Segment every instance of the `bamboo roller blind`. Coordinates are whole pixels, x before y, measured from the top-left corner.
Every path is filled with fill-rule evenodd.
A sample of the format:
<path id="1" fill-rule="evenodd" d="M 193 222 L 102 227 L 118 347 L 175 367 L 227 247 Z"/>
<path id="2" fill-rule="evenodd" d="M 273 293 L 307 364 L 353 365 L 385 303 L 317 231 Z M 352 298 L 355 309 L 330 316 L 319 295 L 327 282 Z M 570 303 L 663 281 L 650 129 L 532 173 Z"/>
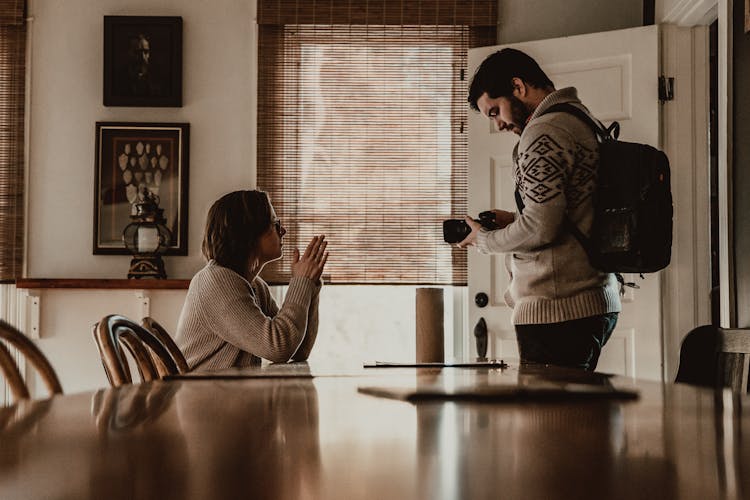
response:
<path id="1" fill-rule="evenodd" d="M 259 0 L 258 188 L 268 191 L 275 209 L 288 231 L 284 245 L 302 250 L 314 234 L 326 234 L 331 254 L 325 273 L 333 284 L 467 284 L 466 252 L 442 242 L 442 220 L 466 214 L 467 151 L 466 124 L 467 48 L 496 43 L 497 1 L 317 1 Z M 266 266 L 263 277 L 271 283 L 287 283 L 292 251 L 287 251 L 283 260 Z"/>
<path id="2" fill-rule="evenodd" d="M 25 45 L 26 41 L 25 4 L 24 0 L 0 0 L 0 281 L 5 282 L 13 281 L 21 276 L 23 263 L 24 223 L 24 107 L 25 85 Z"/>

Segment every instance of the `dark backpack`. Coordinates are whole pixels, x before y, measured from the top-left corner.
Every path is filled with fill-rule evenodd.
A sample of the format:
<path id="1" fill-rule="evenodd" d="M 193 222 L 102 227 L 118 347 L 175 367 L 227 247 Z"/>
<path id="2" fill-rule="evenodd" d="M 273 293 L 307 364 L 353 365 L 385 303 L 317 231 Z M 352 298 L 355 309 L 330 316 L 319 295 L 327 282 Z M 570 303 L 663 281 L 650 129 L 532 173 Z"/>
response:
<path id="1" fill-rule="evenodd" d="M 565 112 L 575 116 L 587 124 L 595 132 L 599 145 L 599 159 L 597 185 L 594 196 L 594 214 L 591 235 L 587 238 L 574 223 L 566 217 L 565 224 L 583 246 L 593 267 L 603 272 L 624 273 L 648 273 L 664 269 L 670 262 L 673 224 L 673 207 L 670 186 L 670 171 L 668 158 L 663 152 L 649 145 L 619 141 L 619 124 L 615 121 L 606 130 L 581 109 L 568 103 L 560 103 L 550 107 L 544 113 Z"/>

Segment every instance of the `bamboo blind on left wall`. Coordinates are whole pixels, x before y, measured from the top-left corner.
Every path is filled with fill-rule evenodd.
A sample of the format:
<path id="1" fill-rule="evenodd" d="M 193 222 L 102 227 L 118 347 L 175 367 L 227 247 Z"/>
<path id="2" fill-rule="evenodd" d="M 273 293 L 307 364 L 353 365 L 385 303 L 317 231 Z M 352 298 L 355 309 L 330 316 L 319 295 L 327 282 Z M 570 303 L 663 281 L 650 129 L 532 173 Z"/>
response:
<path id="1" fill-rule="evenodd" d="M 0 0 L 0 282 L 12 282 L 22 274 L 24 250 L 24 126 L 26 29 L 25 16 L 25 0 Z"/>
<path id="2" fill-rule="evenodd" d="M 0 284 L 0 299 L 0 316 L 12 324 L 18 324 L 18 293 L 13 282 L 21 276 L 23 267 L 24 217 L 24 106 L 25 102 L 26 2 L 22 0 L 0 0 Z M 10 402 L 10 394 L 4 378 L 0 375 L 0 408 Z M 22 373 L 25 373 L 25 364 L 16 351 L 8 346 L 16 358 Z"/>

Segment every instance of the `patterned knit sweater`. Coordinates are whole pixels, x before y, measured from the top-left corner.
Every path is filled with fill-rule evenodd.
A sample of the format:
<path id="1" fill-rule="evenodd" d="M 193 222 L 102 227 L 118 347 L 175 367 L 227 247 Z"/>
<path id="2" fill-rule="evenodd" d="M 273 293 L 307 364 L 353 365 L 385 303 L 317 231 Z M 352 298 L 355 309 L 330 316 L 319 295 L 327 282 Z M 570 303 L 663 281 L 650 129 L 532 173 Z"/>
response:
<path id="1" fill-rule="evenodd" d="M 224 267 L 211 260 L 191 281 L 177 326 L 176 342 L 184 354 L 191 369 L 200 370 L 212 370 L 261 364 L 261 357 L 274 362 L 299 361 L 307 359 L 317 337 L 319 287 L 312 280 L 302 277 L 293 277 L 290 282 L 284 303 L 280 309 L 270 294 L 268 285 L 258 276 L 251 283 L 234 271 Z"/>
<path id="2" fill-rule="evenodd" d="M 506 253 L 506 263 L 512 279 L 505 295 L 506 303 L 513 308 L 512 320 L 514 324 L 542 324 L 562 322 L 621 310 L 618 288 L 614 275 L 600 272 L 592 268 L 583 247 L 570 232 L 563 228 L 565 215 L 585 234 L 589 234 L 593 216 L 593 198 L 598 160 L 598 148 L 595 136 L 587 125 L 572 115 L 562 112 L 542 113 L 552 105 L 564 102 L 573 104 L 587 111 L 578 98 L 576 89 L 571 87 L 555 91 L 547 96 L 533 113 L 520 138 L 513 155 L 515 182 L 524 205 L 523 211 L 515 214 L 515 220 L 503 229 L 492 231 L 481 230 L 477 238 L 477 247 L 481 253 Z"/>

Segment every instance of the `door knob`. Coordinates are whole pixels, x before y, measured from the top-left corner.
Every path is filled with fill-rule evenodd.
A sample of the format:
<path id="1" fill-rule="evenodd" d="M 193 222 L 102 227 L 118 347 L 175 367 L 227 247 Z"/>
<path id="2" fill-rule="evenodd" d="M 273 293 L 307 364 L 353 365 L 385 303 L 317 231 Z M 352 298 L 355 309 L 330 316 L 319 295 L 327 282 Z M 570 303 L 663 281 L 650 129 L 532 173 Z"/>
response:
<path id="1" fill-rule="evenodd" d="M 487 306 L 489 299 L 488 301 L 488 296 L 485 292 L 480 292 L 475 295 L 475 304 L 480 308 Z"/>
<path id="2" fill-rule="evenodd" d="M 487 346 L 488 336 L 487 327 L 485 319 L 482 316 L 478 321 L 474 328 L 474 334 L 476 342 L 477 356 L 477 361 L 486 361 Z"/>

